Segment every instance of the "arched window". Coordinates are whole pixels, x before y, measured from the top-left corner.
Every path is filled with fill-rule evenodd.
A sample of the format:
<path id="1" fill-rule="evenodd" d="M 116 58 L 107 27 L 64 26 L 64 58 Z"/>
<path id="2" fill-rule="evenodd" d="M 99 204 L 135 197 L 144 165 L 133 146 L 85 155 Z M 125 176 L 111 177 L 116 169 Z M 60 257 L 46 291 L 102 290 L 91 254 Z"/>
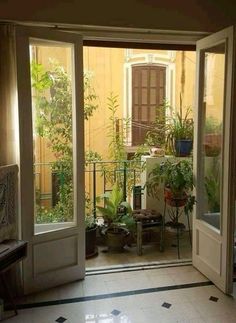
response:
<path id="1" fill-rule="evenodd" d="M 144 143 L 145 137 L 150 125 L 154 122 L 156 117 L 159 112 L 163 113 L 163 109 L 158 112 L 158 108 L 163 102 L 166 97 L 166 66 L 152 65 L 145 65 L 133 65 L 132 68 L 132 135 L 132 146 L 140 145 L 140 144 Z"/>

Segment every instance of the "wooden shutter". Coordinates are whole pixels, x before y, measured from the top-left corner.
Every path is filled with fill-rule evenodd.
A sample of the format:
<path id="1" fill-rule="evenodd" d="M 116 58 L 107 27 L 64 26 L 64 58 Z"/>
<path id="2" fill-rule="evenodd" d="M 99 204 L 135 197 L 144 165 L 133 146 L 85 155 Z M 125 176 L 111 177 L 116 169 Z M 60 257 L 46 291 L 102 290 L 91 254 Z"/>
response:
<path id="1" fill-rule="evenodd" d="M 162 66 L 148 65 L 143 66 L 133 66 L 132 69 L 132 146 L 138 145 L 143 143 L 149 126 L 155 119 L 157 111 L 157 107 L 161 105 L 166 95 L 165 91 L 166 85 L 166 67 Z"/>

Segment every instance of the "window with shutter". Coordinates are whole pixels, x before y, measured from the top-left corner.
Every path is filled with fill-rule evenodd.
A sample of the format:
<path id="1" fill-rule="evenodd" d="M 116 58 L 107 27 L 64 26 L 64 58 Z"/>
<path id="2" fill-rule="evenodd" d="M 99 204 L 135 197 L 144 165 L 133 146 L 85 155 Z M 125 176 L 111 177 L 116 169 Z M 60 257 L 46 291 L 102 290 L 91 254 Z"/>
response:
<path id="1" fill-rule="evenodd" d="M 145 137 L 149 127 L 155 119 L 158 112 L 158 108 L 163 102 L 166 96 L 166 67 L 162 66 L 152 65 L 139 66 L 132 66 L 132 146 L 140 145 L 140 144 L 144 143 Z"/>

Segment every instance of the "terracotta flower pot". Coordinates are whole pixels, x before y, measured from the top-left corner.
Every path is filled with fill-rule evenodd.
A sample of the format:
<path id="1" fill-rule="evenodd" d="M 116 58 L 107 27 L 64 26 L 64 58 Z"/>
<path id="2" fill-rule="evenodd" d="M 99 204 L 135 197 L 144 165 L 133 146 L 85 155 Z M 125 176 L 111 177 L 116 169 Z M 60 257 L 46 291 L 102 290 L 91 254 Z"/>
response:
<path id="1" fill-rule="evenodd" d="M 222 135 L 220 134 L 206 134 L 204 138 L 204 144 L 205 152 L 206 156 L 210 156 L 209 157 L 213 156 L 217 156 L 219 155 L 221 151 L 221 147 L 222 145 L 221 143 L 222 139 Z"/>
<path id="2" fill-rule="evenodd" d="M 106 238 L 108 249 L 112 251 L 118 251 L 116 252 L 122 251 L 124 247 L 127 243 L 127 239 L 129 234 L 128 230 L 127 230 L 123 228 L 108 228 L 106 232 Z"/>
<path id="3" fill-rule="evenodd" d="M 173 193 L 169 188 L 165 187 L 164 190 L 164 198 L 167 204 L 173 207 L 181 207 L 185 205 L 187 201 L 187 197 L 186 193 L 182 193 L 179 195 L 173 194 Z"/>

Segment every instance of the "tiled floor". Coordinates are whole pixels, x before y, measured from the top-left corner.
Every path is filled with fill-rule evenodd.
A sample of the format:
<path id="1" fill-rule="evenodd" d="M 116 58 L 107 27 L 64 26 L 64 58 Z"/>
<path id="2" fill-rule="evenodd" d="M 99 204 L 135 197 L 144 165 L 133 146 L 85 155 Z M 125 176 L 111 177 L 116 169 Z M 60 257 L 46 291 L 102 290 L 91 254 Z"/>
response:
<path id="1" fill-rule="evenodd" d="M 55 322 L 78 323 L 135 323 L 178 322 L 182 323 L 189 322 L 204 322 L 221 323 L 236 322 L 236 299 L 226 296 L 215 287 L 201 274 L 190 265 L 185 266 L 160 268 L 116 273 L 89 275 L 85 280 L 69 284 L 32 296 L 20 301 L 27 308 L 19 310 L 19 315 L 8 320 L 9 323 L 51 323 Z"/>
<path id="2" fill-rule="evenodd" d="M 166 233 L 165 242 L 165 248 L 164 252 L 160 252 L 159 248 L 159 244 L 155 243 L 143 244 L 143 252 L 142 256 L 137 256 L 137 249 L 135 245 L 131 247 L 125 247 L 123 252 L 116 253 L 112 252 L 107 252 L 107 246 L 99 246 L 99 253 L 96 257 L 86 260 L 86 268 L 91 268 L 109 266 L 141 263 L 160 262 L 174 260 L 178 258 L 177 249 L 176 234 Z M 192 259 L 192 253 L 191 246 L 189 240 L 188 232 L 185 232 L 180 238 L 180 259 Z"/>

